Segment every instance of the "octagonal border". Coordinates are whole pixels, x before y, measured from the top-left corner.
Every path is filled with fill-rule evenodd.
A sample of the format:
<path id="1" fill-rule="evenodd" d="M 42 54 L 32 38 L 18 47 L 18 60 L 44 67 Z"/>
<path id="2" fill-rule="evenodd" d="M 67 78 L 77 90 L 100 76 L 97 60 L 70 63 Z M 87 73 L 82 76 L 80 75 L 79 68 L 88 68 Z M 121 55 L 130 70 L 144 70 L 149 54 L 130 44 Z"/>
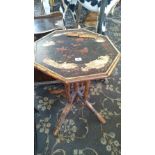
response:
<path id="1" fill-rule="evenodd" d="M 106 36 L 103 37 L 106 37 L 115 50 L 116 50 L 117 54 L 117 55 L 109 67 L 106 72 L 100 73 L 95 74 L 87 75 L 72 77 L 64 77 L 61 75 L 51 70 L 40 64 L 36 63 L 34 63 L 34 67 L 39 70 L 48 75 L 52 77 L 50 78 L 56 78 L 56 79 L 61 81 L 65 83 L 80 82 L 80 81 L 95 80 L 105 78 L 110 76 L 117 64 L 120 59 L 121 55 L 120 53 L 113 43 L 109 38 L 110 37 Z M 54 31 L 40 39 L 35 42 L 36 43 L 40 40 L 44 39 L 46 37 L 51 34 L 55 32 L 56 31 Z M 96 33 L 83 28 L 81 28 L 88 32 L 96 34 Z M 66 29 L 69 30 L 80 30 L 78 29 Z M 58 31 L 65 31 L 63 30 L 55 30 Z M 100 36 L 103 36 L 103 35 L 100 34 Z"/>

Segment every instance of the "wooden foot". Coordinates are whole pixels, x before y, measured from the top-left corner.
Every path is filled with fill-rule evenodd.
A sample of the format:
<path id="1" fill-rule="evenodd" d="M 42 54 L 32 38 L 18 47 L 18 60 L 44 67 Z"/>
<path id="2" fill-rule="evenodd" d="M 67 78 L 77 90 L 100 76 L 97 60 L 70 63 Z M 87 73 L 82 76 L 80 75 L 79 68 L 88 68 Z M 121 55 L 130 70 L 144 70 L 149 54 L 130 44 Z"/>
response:
<path id="1" fill-rule="evenodd" d="M 106 121 L 102 115 L 96 111 L 96 110 L 88 101 L 83 99 L 82 95 L 79 91 L 78 94 L 78 95 L 80 99 L 84 104 L 85 105 L 96 115 L 99 121 L 103 124 L 107 123 L 106 122 Z"/>
<path id="2" fill-rule="evenodd" d="M 96 110 L 88 101 L 85 101 L 85 105 L 96 115 L 99 121 L 103 124 L 107 123 L 106 122 L 106 121 L 102 115 L 98 112 Z"/>

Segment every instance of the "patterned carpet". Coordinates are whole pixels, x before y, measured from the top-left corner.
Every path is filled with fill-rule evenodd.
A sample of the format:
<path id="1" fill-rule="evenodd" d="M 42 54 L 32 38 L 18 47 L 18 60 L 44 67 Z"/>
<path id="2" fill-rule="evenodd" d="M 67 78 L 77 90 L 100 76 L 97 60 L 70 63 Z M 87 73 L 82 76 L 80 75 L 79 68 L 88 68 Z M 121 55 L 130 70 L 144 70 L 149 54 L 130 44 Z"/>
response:
<path id="1" fill-rule="evenodd" d="M 106 117 L 107 123 L 103 125 L 100 124 L 94 114 L 87 109 L 88 108 L 84 108 L 79 104 L 75 105 L 65 121 L 62 126 L 60 133 L 58 137 L 54 137 L 52 133 L 55 126 L 57 120 L 62 110 L 66 103 L 66 101 L 63 96 L 57 95 L 52 95 L 48 93 L 48 90 L 63 87 L 63 85 L 61 84 L 39 85 L 34 87 L 35 94 L 34 99 L 34 103 L 36 111 L 34 115 L 35 117 L 35 154 L 38 155 L 121 155 L 121 62 L 119 62 L 111 77 L 110 77 L 105 80 L 92 81 L 91 86 L 89 100 L 98 111 Z M 108 30 L 107 34 L 111 39 L 118 49 L 121 50 L 121 36 L 120 32 L 121 26 L 121 8 L 120 6 L 115 9 L 114 15 L 108 17 L 107 22 L 107 26 Z M 73 21 L 67 20 L 71 23 Z"/>

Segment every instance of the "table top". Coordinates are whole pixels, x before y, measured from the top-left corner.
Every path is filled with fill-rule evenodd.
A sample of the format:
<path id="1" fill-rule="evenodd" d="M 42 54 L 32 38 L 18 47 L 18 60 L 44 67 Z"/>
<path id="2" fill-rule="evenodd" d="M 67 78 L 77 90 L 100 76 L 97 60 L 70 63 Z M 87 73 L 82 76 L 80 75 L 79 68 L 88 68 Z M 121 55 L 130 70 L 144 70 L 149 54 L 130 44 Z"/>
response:
<path id="1" fill-rule="evenodd" d="M 34 17 L 34 34 L 40 34 L 50 32 L 57 29 L 63 29 L 64 27 L 62 18 L 62 14 L 59 12 L 55 12 L 48 15 L 45 15 Z"/>
<path id="2" fill-rule="evenodd" d="M 34 63 L 36 68 L 53 77 L 66 83 L 83 81 L 88 80 L 100 79 L 109 76 L 115 67 L 120 58 L 120 53 L 113 44 L 108 37 L 90 31 L 85 29 L 72 29 L 70 30 L 58 30 L 51 33 L 40 39 L 35 42 L 35 61 Z"/>

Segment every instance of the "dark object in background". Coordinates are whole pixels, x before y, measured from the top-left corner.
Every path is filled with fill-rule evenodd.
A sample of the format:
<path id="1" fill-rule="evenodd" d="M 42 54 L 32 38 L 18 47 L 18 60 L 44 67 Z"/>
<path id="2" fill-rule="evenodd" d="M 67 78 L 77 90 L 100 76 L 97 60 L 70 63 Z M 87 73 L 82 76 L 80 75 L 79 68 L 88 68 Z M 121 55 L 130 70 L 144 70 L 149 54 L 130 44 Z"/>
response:
<path id="1" fill-rule="evenodd" d="M 98 19 L 97 29 L 97 33 L 102 34 L 104 34 L 105 36 L 102 26 L 103 28 L 103 24 L 105 27 L 106 23 L 105 24 L 106 20 L 105 17 L 106 19 L 105 10 L 105 9 L 108 3 L 107 4 L 107 0 L 103 0 L 105 1 L 101 1 L 101 5 L 99 14 Z"/>
<path id="2" fill-rule="evenodd" d="M 34 34 L 34 41 L 35 41 L 41 38 L 50 33 L 51 32 L 46 32 L 48 33 L 38 34 Z"/>
<path id="3" fill-rule="evenodd" d="M 48 15 L 44 15 L 36 16 L 34 18 L 34 41 L 35 41 L 41 38 L 51 32 L 58 29 L 64 29 L 64 27 L 62 19 L 62 14 L 59 12 L 54 12 Z"/>
<path id="4" fill-rule="evenodd" d="M 53 31 L 57 29 L 62 29 L 64 28 L 62 18 L 62 14 L 59 12 L 56 12 L 52 13 L 48 15 L 46 15 L 34 17 L 34 34 L 41 34 Z"/>
<path id="5" fill-rule="evenodd" d="M 55 12 L 48 15 L 45 15 L 34 17 L 34 41 L 35 41 L 45 36 L 51 32 L 58 29 L 62 29 L 64 28 L 62 24 L 63 24 L 62 19 L 62 14 L 59 12 Z M 34 82 L 38 82 L 47 81 L 56 80 L 54 79 L 53 79 L 47 75 L 36 69 L 34 69 Z"/>
<path id="6" fill-rule="evenodd" d="M 50 77 L 50 76 L 47 75 L 35 68 L 34 69 L 34 82 L 39 82 L 48 81 L 52 81 L 56 79 Z"/>

